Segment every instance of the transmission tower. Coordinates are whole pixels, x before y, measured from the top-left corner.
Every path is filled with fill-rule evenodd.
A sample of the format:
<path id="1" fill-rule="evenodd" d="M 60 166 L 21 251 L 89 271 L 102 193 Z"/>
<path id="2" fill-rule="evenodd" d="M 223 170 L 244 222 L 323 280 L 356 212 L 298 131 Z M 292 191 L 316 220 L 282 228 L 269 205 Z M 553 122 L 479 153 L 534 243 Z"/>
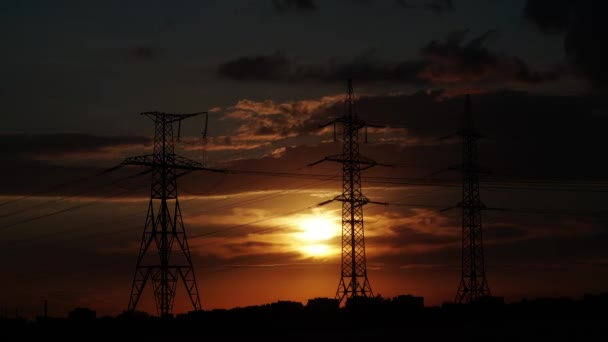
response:
<path id="1" fill-rule="evenodd" d="M 146 116 L 155 121 L 154 149 L 152 154 L 127 158 L 119 165 L 111 170 L 128 165 L 144 166 L 148 168 L 144 173 L 152 173 L 151 194 L 133 282 L 128 307 L 128 311 L 135 311 L 146 284 L 151 281 L 159 317 L 171 317 L 172 313 L 177 283 L 181 278 L 194 310 L 201 310 L 200 298 L 178 198 L 177 178 L 193 171 L 202 170 L 217 172 L 225 172 L 221 170 L 206 168 L 200 163 L 175 154 L 174 129 L 173 124 L 178 123 L 177 141 L 179 141 L 182 120 L 198 115 L 208 113 L 202 112 L 187 114 L 174 114 L 155 112 L 145 112 L 140 114 Z"/>
<path id="2" fill-rule="evenodd" d="M 473 125 L 471 112 L 470 95 L 466 94 L 464 121 L 463 127 L 458 133 L 462 138 L 462 164 L 459 168 L 462 173 L 462 200 L 456 207 L 462 208 L 462 226 L 461 277 L 456 295 L 455 302 L 461 304 L 472 304 L 482 298 L 491 296 L 485 273 L 483 241 L 482 216 L 482 210 L 487 209 L 480 199 L 479 177 L 487 172 L 479 166 L 477 142 L 481 136 L 478 131 Z"/>
<path id="3" fill-rule="evenodd" d="M 349 78 L 345 103 L 346 107 L 346 114 L 322 126 L 334 125 L 334 137 L 337 123 L 342 125 L 342 154 L 329 156 L 308 166 L 317 164 L 323 161 L 331 161 L 341 163 L 343 171 L 343 193 L 330 200 L 320 203 L 322 205 L 335 201 L 342 201 L 342 241 L 341 276 L 336 294 L 336 298 L 341 302 L 345 298 L 374 296 L 367 276 L 366 263 L 364 233 L 363 205 L 370 203 L 385 204 L 371 201 L 361 193 L 361 171 L 379 164 L 374 161 L 359 154 L 359 130 L 368 127 L 382 127 L 367 124 L 359 118 L 354 109 L 354 100 L 352 82 Z"/>

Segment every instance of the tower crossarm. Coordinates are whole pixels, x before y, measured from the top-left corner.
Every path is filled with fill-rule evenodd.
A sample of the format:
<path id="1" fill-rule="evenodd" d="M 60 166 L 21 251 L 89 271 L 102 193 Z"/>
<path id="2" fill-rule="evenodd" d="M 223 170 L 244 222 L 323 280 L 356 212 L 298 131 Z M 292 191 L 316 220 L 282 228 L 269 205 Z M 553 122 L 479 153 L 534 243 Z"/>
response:
<path id="1" fill-rule="evenodd" d="M 147 154 L 149 155 L 136 156 L 127 158 L 120 164 L 116 167 L 128 166 L 126 165 L 145 166 L 151 168 L 166 167 L 178 170 L 182 170 L 187 172 L 196 171 L 206 171 L 224 173 L 228 173 L 228 170 L 223 169 L 209 168 L 198 162 L 182 156 L 177 155 L 173 155 L 170 163 L 164 163 L 156 161 L 153 154 Z"/>
<path id="2" fill-rule="evenodd" d="M 165 122 L 167 123 L 171 123 L 179 121 L 195 116 L 208 113 L 206 111 L 202 112 L 191 113 L 183 114 L 167 113 L 154 111 L 150 111 L 148 112 L 144 112 L 140 113 L 140 114 L 148 117 L 155 121 L 156 117 L 160 116 L 164 117 Z"/>
<path id="3" fill-rule="evenodd" d="M 374 204 L 385 205 L 389 205 L 389 203 L 385 202 L 381 202 L 369 200 L 367 197 L 363 196 L 359 197 L 361 198 L 354 199 L 352 200 L 353 206 L 358 207 L 362 206 L 369 203 Z M 323 206 L 332 202 L 337 201 L 342 202 L 351 203 L 351 200 L 347 199 L 344 195 L 338 195 L 332 199 L 318 203 L 317 206 Z"/>
<path id="4" fill-rule="evenodd" d="M 342 155 L 335 155 L 331 156 L 328 156 L 320 160 L 313 163 L 306 165 L 309 166 L 313 166 L 325 161 L 329 161 L 341 163 L 349 162 L 355 164 L 361 165 L 365 166 L 360 169 L 363 170 L 380 164 L 375 161 L 363 156 L 359 156 L 358 160 L 350 160 L 346 157 Z"/>
<path id="5" fill-rule="evenodd" d="M 369 158 L 359 154 L 357 162 L 361 167 L 361 170 L 364 170 L 370 168 L 374 166 L 379 165 L 379 163 Z"/>
<path id="6" fill-rule="evenodd" d="M 368 198 L 364 196 L 360 196 L 359 198 L 349 199 L 347 198 L 343 195 L 338 195 L 334 200 L 342 202 L 345 202 L 352 203 L 353 207 L 357 207 L 362 206 L 370 202 Z"/>
<path id="7" fill-rule="evenodd" d="M 154 154 L 149 154 L 147 155 L 146 155 L 131 157 L 126 158 L 118 167 L 120 167 L 130 165 L 153 167 L 159 166 L 154 161 Z"/>
<path id="8" fill-rule="evenodd" d="M 209 168 L 205 166 L 201 163 L 179 155 L 174 156 L 175 163 L 171 166 L 177 169 L 187 171 L 205 171 L 223 173 L 227 173 L 230 171 L 223 169 Z"/>
<path id="9" fill-rule="evenodd" d="M 350 126 L 350 129 L 354 132 L 355 132 L 367 126 L 368 127 L 376 127 L 376 125 L 369 125 L 364 121 L 357 116 L 350 116 L 346 115 L 338 118 L 332 121 L 331 123 L 340 123 L 344 125 Z"/>

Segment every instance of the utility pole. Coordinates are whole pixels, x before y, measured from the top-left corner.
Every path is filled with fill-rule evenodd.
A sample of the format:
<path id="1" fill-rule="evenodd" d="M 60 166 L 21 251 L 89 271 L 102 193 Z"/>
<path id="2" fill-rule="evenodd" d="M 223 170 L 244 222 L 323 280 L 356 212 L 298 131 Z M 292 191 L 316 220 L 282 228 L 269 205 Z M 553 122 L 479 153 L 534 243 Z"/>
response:
<path id="1" fill-rule="evenodd" d="M 331 161 L 341 163 L 343 171 L 342 181 L 343 185 L 343 193 L 330 200 L 318 204 L 324 205 L 333 201 L 342 201 L 342 239 L 341 276 L 335 298 L 342 302 L 344 298 L 361 297 L 372 297 L 373 293 L 367 276 L 364 233 L 363 206 L 368 203 L 386 204 L 371 201 L 361 193 L 361 171 L 379 165 L 374 161 L 359 154 L 359 130 L 364 129 L 367 135 L 366 127 L 382 127 L 367 124 L 359 118 L 354 108 L 354 100 L 352 80 L 348 78 L 347 93 L 345 102 L 346 108 L 346 114 L 322 126 L 334 125 L 334 138 L 337 124 L 342 124 L 342 154 L 329 156 L 308 166 L 312 166 L 324 161 Z"/>
<path id="2" fill-rule="evenodd" d="M 483 239 L 482 218 L 481 211 L 488 208 L 482 202 L 480 196 L 479 181 L 480 175 L 487 173 L 479 165 L 477 142 L 481 137 L 477 129 L 473 127 L 470 98 L 468 93 L 466 97 L 463 128 L 458 133 L 462 138 L 462 164 L 458 168 L 462 173 L 462 200 L 456 207 L 462 208 L 462 228 L 461 277 L 455 299 L 456 304 L 471 304 L 482 298 L 491 296 L 485 273 Z M 452 209 L 448 208 L 441 211 Z"/>
<path id="3" fill-rule="evenodd" d="M 173 124 L 178 123 L 177 141 L 179 141 L 181 128 L 181 120 L 206 113 L 202 112 L 187 114 L 174 114 L 158 112 L 145 112 L 140 114 L 146 116 L 155 122 L 154 150 L 152 154 L 126 158 L 120 165 L 107 171 L 128 165 L 144 166 L 148 169 L 144 173 L 152 173 L 151 194 L 133 282 L 128 307 L 128 311 L 135 311 L 146 284 L 151 281 L 158 313 L 161 318 L 171 317 L 178 279 L 182 281 L 194 310 L 201 310 L 200 298 L 190 252 L 178 199 L 177 178 L 193 171 L 203 170 L 215 172 L 226 172 L 222 170 L 206 168 L 200 163 L 175 154 L 174 129 Z"/>

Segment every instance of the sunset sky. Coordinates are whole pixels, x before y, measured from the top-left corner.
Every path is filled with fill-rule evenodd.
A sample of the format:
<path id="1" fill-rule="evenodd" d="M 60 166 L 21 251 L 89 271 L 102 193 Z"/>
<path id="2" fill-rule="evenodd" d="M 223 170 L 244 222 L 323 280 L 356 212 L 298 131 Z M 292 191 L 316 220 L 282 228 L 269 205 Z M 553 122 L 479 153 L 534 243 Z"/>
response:
<path id="1" fill-rule="evenodd" d="M 512 301 L 533 297 L 572 296 L 608 291 L 608 166 L 606 148 L 608 69 L 606 3 L 589 0 L 347 0 L 115 1 L 22 1 L 0 4 L 0 36 L 2 40 L 0 98 L 4 118 L 0 127 L 0 315 L 40 316 L 46 298 L 50 315 L 62 316 L 79 305 L 96 310 L 98 316 L 120 314 L 127 306 L 150 194 L 150 175 L 135 166 L 101 174 L 128 157 L 152 153 L 154 122 L 139 113 L 150 111 L 174 113 L 209 112 L 207 140 L 202 140 L 203 115 L 184 120 L 177 153 L 210 167 L 231 170 L 229 174 L 194 172 L 179 179 L 179 195 L 203 309 L 230 308 L 288 300 L 305 303 L 309 298 L 335 296 L 340 276 L 340 203 L 316 205 L 341 194 L 341 165 L 330 162 L 306 167 L 328 155 L 341 154 L 341 142 L 333 140 L 333 130 L 318 127 L 344 114 L 346 81 L 353 78 L 357 114 L 364 120 L 385 128 L 370 128 L 360 153 L 382 164 L 363 172 L 363 193 L 372 200 L 389 204 L 364 206 L 367 271 L 373 293 L 387 298 L 407 293 L 424 297 L 426 306 L 454 300 L 460 275 L 460 210 L 439 211 L 461 201 L 460 173 L 445 170 L 461 162 L 461 144 L 456 133 L 462 124 L 465 94 L 471 94 L 473 119 L 483 135 L 479 149 L 480 163 L 492 172 L 481 181 L 481 200 L 492 209 L 483 213 L 487 281 L 493 295 Z M 178 285 L 174 313 L 191 310 L 183 288 Z M 150 285 L 137 308 L 156 314 Z"/>

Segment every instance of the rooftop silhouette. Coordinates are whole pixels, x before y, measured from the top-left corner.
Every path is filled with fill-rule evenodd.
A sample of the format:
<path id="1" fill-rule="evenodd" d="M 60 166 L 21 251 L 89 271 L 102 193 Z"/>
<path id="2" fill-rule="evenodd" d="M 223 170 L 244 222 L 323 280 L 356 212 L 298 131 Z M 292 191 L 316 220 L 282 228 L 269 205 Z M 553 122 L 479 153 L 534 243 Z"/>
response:
<path id="1" fill-rule="evenodd" d="M 196 336 L 202 339 L 213 337 L 253 337 L 272 341 L 277 340 L 305 341 L 311 338 L 361 340 L 368 338 L 395 339 L 422 339 L 433 341 L 458 340 L 499 340 L 531 341 L 547 338 L 556 341 L 582 341 L 605 337 L 608 331 L 608 292 L 596 294 L 587 294 L 577 299 L 562 297 L 545 297 L 506 303 L 500 297 L 493 297 L 470 304 L 445 303 L 440 306 L 424 306 L 424 298 L 412 295 L 402 295 L 391 298 L 384 298 L 380 296 L 349 298 L 342 307 L 336 298 L 312 298 L 305 303 L 283 300 L 267 304 L 226 309 L 198 310 L 176 315 L 168 319 L 137 311 L 126 311 L 114 317 L 109 316 L 97 317 L 95 311 L 89 308 L 77 307 L 70 312 L 67 317 L 39 317 L 34 320 L 4 317 L 0 319 L 0 327 L 5 334 L 19 333 L 21 337 L 40 336 L 112 336 L 136 334 L 140 336 Z"/>

